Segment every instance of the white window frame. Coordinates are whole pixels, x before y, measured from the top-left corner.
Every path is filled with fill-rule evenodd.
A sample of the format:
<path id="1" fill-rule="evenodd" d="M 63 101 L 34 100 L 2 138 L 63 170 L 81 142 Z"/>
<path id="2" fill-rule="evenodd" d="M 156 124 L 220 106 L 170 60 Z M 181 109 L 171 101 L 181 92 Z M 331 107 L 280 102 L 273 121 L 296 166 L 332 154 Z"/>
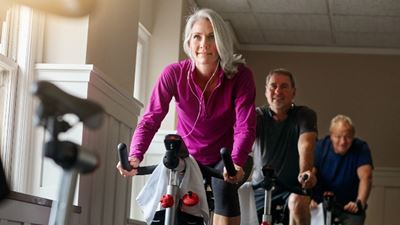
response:
<path id="1" fill-rule="evenodd" d="M 11 190 L 28 194 L 32 194 L 32 186 L 34 178 L 31 173 L 33 166 L 30 159 L 33 154 L 38 154 L 34 151 L 33 134 L 34 128 L 32 118 L 34 114 L 34 110 L 33 99 L 30 93 L 32 83 L 35 79 L 35 72 L 34 68 L 35 62 L 41 60 L 40 53 L 42 37 L 44 29 L 44 15 L 33 9 L 25 6 L 17 5 L 13 5 L 7 13 L 6 20 L 3 24 L 2 37 L 1 39 L 2 65 L 6 70 L 10 79 L 8 82 L 9 90 L 7 94 L 7 110 L 5 116 L 7 124 L 7 138 L 3 134 L 1 138 L 5 140 L 1 150 L 5 170 L 9 185 Z"/>
<path id="2" fill-rule="evenodd" d="M 4 169 L 8 180 L 10 179 L 11 169 L 12 152 L 6 149 L 11 149 L 12 145 L 13 136 L 14 118 L 15 101 L 17 76 L 18 65 L 3 54 L 0 54 L 0 81 L 1 85 L 4 89 L 5 96 L 1 96 L 3 99 L 4 104 L 2 107 L 0 116 L 2 116 L 1 130 L 0 143 L 0 159 L 2 160 Z"/>
<path id="3" fill-rule="evenodd" d="M 151 35 L 147 29 L 139 22 L 138 34 L 137 49 L 136 53 L 135 74 L 134 86 L 133 93 L 133 97 L 140 101 L 142 103 L 144 103 L 147 97 L 146 94 L 146 75 L 148 72 L 149 45 Z"/>
<path id="4" fill-rule="evenodd" d="M 138 35 L 137 46 L 135 68 L 135 75 L 133 93 L 133 97 L 144 105 L 148 97 L 146 96 L 147 90 L 146 76 L 148 72 L 148 66 L 149 52 L 151 33 L 139 22 Z M 143 215 L 137 210 L 138 206 L 135 199 L 139 192 L 146 182 L 147 178 L 143 177 L 136 177 L 133 181 L 131 190 L 130 209 L 129 218 L 134 219 L 143 220 Z M 138 118 L 139 121 L 143 114 L 143 109 Z"/>

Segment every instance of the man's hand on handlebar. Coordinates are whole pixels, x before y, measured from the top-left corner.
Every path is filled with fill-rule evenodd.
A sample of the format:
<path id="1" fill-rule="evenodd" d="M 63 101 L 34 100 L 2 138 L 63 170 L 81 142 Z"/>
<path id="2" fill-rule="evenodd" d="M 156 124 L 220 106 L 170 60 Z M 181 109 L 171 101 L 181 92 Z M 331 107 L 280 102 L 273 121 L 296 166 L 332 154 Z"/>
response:
<path id="1" fill-rule="evenodd" d="M 311 199 L 310 205 L 310 209 L 316 209 L 318 207 L 318 203 L 313 199 Z"/>
<path id="2" fill-rule="evenodd" d="M 366 206 L 359 200 L 355 201 L 357 202 L 352 201 L 348 202 L 344 207 L 344 210 L 354 214 L 356 214 L 363 211 L 364 209 L 365 211 Z"/>
<path id="3" fill-rule="evenodd" d="M 300 173 L 298 177 L 298 180 L 302 187 L 302 188 L 306 189 L 310 189 L 314 187 L 316 185 L 317 181 L 316 174 L 312 171 L 306 171 L 301 173 Z"/>
<path id="4" fill-rule="evenodd" d="M 126 177 L 129 176 L 135 176 L 138 172 L 137 168 L 139 167 L 140 160 L 135 157 L 129 157 L 129 164 L 134 168 L 130 171 L 128 171 L 122 168 L 122 166 L 120 160 L 116 166 L 116 167 L 122 176 Z"/>
<path id="5" fill-rule="evenodd" d="M 245 174 L 243 168 L 241 166 L 234 164 L 234 166 L 236 170 L 236 175 L 234 176 L 229 176 L 227 171 L 225 167 L 224 168 L 223 176 L 225 181 L 229 183 L 236 184 L 240 183 L 243 179 Z"/>

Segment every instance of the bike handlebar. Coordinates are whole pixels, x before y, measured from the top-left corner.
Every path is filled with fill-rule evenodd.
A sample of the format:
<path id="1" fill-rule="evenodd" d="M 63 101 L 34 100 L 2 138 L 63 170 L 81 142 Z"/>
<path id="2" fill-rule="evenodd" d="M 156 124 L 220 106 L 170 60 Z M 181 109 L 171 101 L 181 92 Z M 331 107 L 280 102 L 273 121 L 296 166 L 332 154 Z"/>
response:
<path id="1" fill-rule="evenodd" d="M 117 145 L 119 159 L 121 163 L 121 166 L 124 170 L 131 171 L 133 168 L 130 164 L 128 159 L 127 148 L 126 144 L 122 143 L 119 143 L 118 146 Z"/>
<path id="2" fill-rule="evenodd" d="M 282 188 L 282 189 L 295 194 L 311 196 L 312 194 L 312 190 L 299 187 L 295 187 L 287 185 L 287 184 L 279 179 L 274 173 L 273 169 L 269 167 L 264 167 L 263 169 L 264 179 L 261 181 L 257 183 L 252 185 L 252 186 L 254 190 L 260 188 L 261 188 L 269 190 L 274 186 L 278 186 Z M 309 179 L 309 175 L 305 173 L 302 177 L 303 182 L 304 181 L 308 179 Z"/>
<path id="3" fill-rule="evenodd" d="M 224 165 L 226 169 L 229 176 L 235 176 L 237 172 L 235 168 L 229 151 L 224 147 L 220 150 L 221 157 L 224 163 Z"/>
<path id="4" fill-rule="evenodd" d="M 121 167 L 125 170 L 130 171 L 133 169 L 134 169 L 130 164 L 128 159 L 127 148 L 126 144 L 122 143 L 119 143 L 117 147 L 119 159 L 121 163 Z M 146 175 L 150 174 L 154 171 L 157 166 L 155 165 L 151 165 L 153 166 L 143 166 L 135 168 L 136 170 L 137 168 L 137 175 Z"/>
<path id="5" fill-rule="evenodd" d="M 126 144 L 122 143 L 120 143 L 117 147 L 119 159 L 121 164 L 121 167 L 125 170 L 130 171 L 133 169 L 137 169 L 137 175 L 148 175 L 152 173 L 158 165 L 142 166 L 140 166 L 136 168 L 133 168 L 130 164 L 128 158 L 127 148 Z M 226 148 L 222 148 L 220 152 L 223 161 L 229 176 L 235 176 L 237 171 L 236 170 L 233 163 L 230 153 Z M 217 170 L 211 167 L 206 166 L 199 164 L 198 165 L 202 173 L 205 174 L 221 179 L 223 179 L 223 176 L 220 171 Z"/>

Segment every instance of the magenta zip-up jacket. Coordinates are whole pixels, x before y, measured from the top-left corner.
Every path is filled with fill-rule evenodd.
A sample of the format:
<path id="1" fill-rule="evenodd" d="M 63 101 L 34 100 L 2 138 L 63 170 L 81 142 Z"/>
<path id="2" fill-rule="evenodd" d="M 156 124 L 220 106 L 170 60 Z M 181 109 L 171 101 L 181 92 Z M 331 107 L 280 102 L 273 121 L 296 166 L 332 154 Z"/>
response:
<path id="1" fill-rule="evenodd" d="M 195 69 L 191 60 L 187 59 L 167 66 L 161 74 L 152 92 L 149 104 L 134 133 L 130 148 L 130 155 L 142 160 L 155 134 L 158 130 L 169 109 L 169 104 L 173 97 L 176 102 L 177 120 L 177 134 L 181 135 L 191 155 L 200 163 L 204 165 L 212 165 L 221 160 L 220 149 L 225 147 L 232 151 L 233 162 L 239 166 L 243 166 L 252 148 L 255 137 L 256 118 L 255 113 L 255 85 L 252 72 L 247 66 L 239 65 L 238 72 L 233 78 L 229 79 L 225 76 L 221 67 L 214 76 L 218 76 L 217 86 L 211 93 L 206 103 L 202 97 L 202 90 L 193 80 Z"/>

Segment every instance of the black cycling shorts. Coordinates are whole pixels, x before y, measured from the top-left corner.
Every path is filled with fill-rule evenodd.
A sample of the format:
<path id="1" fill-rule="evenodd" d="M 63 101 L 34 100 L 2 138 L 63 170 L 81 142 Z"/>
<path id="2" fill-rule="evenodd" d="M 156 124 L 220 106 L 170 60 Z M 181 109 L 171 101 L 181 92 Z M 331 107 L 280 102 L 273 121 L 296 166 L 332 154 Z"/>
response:
<path id="1" fill-rule="evenodd" d="M 244 172 L 245 176 L 241 183 L 237 184 L 232 184 L 225 181 L 217 178 L 213 178 L 211 183 L 214 199 L 214 213 L 220 215 L 228 217 L 233 217 L 240 216 L 240 209 L 238 193 L 238 188 L 245 182 L 246 182 L 251 172 L 253 165 L 253 159 L 249 155 L 248 159 L 243 167 Z M 222 160 L 213 167 L 222 172 L 224 167 Z"/>

